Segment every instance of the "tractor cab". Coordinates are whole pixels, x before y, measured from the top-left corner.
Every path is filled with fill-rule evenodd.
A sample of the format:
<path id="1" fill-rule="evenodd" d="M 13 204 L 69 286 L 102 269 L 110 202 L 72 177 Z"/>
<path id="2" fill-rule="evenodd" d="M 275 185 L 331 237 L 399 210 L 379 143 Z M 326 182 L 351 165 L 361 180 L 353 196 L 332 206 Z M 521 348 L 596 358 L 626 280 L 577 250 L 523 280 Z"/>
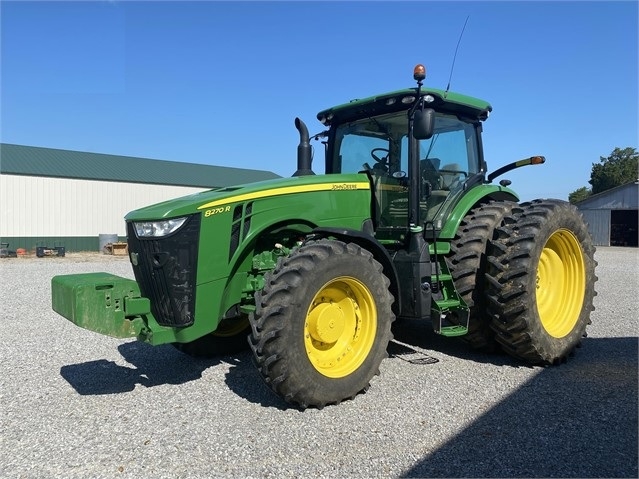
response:
<path id="1" fill-rule="evenodd" d="M 332 149 L 329 149 L 328 168 L 330 172 L 351 173 L 366 171 L 375 191 L 374 218 L 378 231 L 405 232 L 411 223 L 422 225 L 435 222 L 436 228 L 441 228 L 441 218 L 446 202 L 450 203 L 464 188 L 468 179 L 480 174 L 477 134 L 475 126 L 451 115 L 441 114 L 436 116 L 434 133 L 431 138 L 424 140 L 414 139 L 417 155 L 412 161 L 418 162 L 418 181 L 411 181 L 410 154 L 411 146 L 408 131 L 408 120 L 406 112 L 397 112 L 374 117 L 365 118 L 337 126 L 332 135 Z M 412 186 L 419 189 L 419 217 L 415 219 L 409 217 L 409 192 Z"/>
<path id="2" fill-rule="evenodd" d="M 382 240 L 403 240 L 412 225 L 440 230 L 446 218 L 465 190 L 476 184 L 483 183 L 485 170 L 481 147 L 481 120 L 486 118 L 492 107 L 480 100 L 437 90 L 422 91 L 419 79 L 418 88 L 403 90 L 352 102 L 318 113 L 318 119 L 331 128 L 327 131 L 326 156 L 326 173 L 367 173 L 375 196 L 372 207 L 377 239 Z M 426 114 L 434 119 L 429 125 L 418 124 Z"/>

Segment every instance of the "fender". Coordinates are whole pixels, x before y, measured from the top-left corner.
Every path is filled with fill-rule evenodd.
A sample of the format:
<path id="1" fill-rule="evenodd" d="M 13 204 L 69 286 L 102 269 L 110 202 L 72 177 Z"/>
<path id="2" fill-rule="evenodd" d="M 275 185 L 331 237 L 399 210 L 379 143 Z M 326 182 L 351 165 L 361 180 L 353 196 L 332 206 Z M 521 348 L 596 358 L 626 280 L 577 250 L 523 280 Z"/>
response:
<path id="1" fill-rule="evenodd" d="M 509 188 L 495 185 L 479 185 L 468 190 L 456 205 L 453 210 L 441 231 L 438 239 L 453 239 L 458 230 L 459 225 L 470 209 L 474 207 L 479 203 L 487 202 L 490 200 L 504 201 L 505 200 L 518 202 L 519 198 L 517 194 Z"/>
<path id="2" fill-rule="evenodd" d="M 311 234 L 306 237 L 309 240 L 332 237 L 345 242 L 353 242 L 370 252 L 378 262 L 382 265 L 384 274 L 390 279 L 390 290 L 395 299 L 393 306 L 396 315 L 399 311 L 399 305 L 401 305 L 401 291 L 399 287 L 399 280 L 392 260 L 387 249 L 372 236 L 366 232 L 352 229 L 325 227 L 319 227 L 312 230 Z"/>

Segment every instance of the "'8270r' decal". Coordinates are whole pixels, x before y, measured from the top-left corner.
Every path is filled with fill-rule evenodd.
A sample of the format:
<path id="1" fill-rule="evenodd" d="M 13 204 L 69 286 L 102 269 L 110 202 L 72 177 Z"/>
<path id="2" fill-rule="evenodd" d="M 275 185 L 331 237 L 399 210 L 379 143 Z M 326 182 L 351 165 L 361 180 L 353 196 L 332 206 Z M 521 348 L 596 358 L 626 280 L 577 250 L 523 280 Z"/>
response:
<path id="1" fill-rule="evenodd" d="M 231 208 L 231 206 L 226 205 L 228 206 L 223 206 L 210 209 L 209 209 L 204 212 L 204 217 L 208 217 L 219 214 L 224 213 L 230 212 Z"/>

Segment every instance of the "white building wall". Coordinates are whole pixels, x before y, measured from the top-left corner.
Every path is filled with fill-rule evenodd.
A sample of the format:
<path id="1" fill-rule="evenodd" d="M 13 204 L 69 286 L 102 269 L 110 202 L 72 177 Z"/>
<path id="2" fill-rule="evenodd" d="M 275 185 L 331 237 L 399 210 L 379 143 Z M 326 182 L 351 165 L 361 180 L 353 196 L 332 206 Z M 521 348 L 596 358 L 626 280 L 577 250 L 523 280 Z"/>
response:
<path id="1" fill-rule="evenodd" d="M 203 191 L 205 188 L 69 179 L 13 175 L 2 174 L 0 178 L 0 237 L 83 236 L 97 236 L 101 234 L 111 234 L 126 235 L 124 217 L 130 211 L 159 202 Z"/>

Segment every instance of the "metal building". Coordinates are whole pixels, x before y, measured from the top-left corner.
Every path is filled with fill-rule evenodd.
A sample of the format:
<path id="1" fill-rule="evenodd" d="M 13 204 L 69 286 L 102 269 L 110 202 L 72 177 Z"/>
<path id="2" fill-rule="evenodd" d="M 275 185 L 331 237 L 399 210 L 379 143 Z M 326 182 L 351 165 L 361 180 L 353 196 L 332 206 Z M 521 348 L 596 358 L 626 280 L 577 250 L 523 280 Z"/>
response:
<path id="1" fill-rule="evenodd" d="M 619 186 L 592 196 L 576 204 L 587 223 L 595 245 L 602 246 L 625 246 L 638 247 L 639 189 L 639 180 Z"/>
<path id="2" fill-rule="evenodd" d="M 103 154 L 7 144 L 1 143 L 0 148 L 0 242 L 9 244 L 9 249 L 25 248 L 29 251 L 39 246 L 53 247 L 64 246 L 67 251 L 98 251 L 100 235 L 117 235 L 119 240 L 125 240 L 124 216 L 132 210 L 170 199 L 195 193 L 215 187 L 222 187 L 276 178 L 276 174 L 266 171 L 224 167 Z"/>

